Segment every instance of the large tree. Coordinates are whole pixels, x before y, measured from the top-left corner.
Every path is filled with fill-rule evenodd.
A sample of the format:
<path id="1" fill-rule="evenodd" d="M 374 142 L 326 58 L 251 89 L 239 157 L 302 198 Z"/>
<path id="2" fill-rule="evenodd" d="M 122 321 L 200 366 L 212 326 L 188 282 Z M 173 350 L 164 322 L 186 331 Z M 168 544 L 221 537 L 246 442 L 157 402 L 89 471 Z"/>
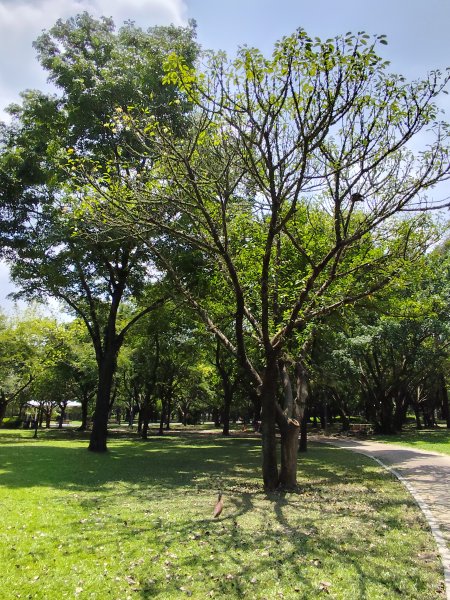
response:
<path id="1" fill-rule="evenodd" d="M 195 108 L 190 117 L 189 135 L 179 138 L 153 114 L 140 117 L 132 110 L 116 122 L 135 130 L 139 142 L 150 151 L 158 146 L 161 158 L 144 180 L 129 179 L 128 188 L 131 192 L 120 205 L 113 194 L 108 199 L 115 216 L 122 212 L 122 222 L 133 228 L 208 327 L 246 370 L 262 402 L 263 478 L 267 489 L 296 484 L 296 448 L 306 389 L 301 347 L 308 342 L 309 328 L 316 321 L 383 288 L 401 271 L 405 258 L 411 260 L 426 248 L 426 234 L 417 238 L 412 232 L 426 229 L 419 217 L 408 221 L 398 216 L 403 210 L 424 206 L 426 191 L 449 176 L 448 128 L 439 121 L 435 101 L 446 85 L 449 77 L 433 71 L 427 79 L 410 83 L 387 71 L 387 64 L 376 54 L 376 44 L 385 42 L 383 36 L 372 38 L 364 33 L 327 40 L 311 39 L 302 29 L 278 42 L 270 59 L 254 49 L 242 48 L 232 62 L 222 54 L 212 55 L 200 73 L 174 53 L 167 62 L 166 82 L 178 86 Z M 194 255 L 201 255 L 230 305 L 235 328 L 231 336 L 173 261 L 167 239 L 177 239 Z M 276 423 L 281 430 L 281 471 L 277 462 Z M 423 142 L 422 134 L 426 135 L 423 151 L 412 152 L 412 141 Z M 147 234 L 159 228 L 160 238 Z"/>
<path id="2" fill-rule="evenodd" d="M 128 149 L 137 149 L 126 128 L 109 127 L 115 111 L 126 111 L 130 104 L 155 114 L 178 135 L 182 132 L 188 103 L 180 101 L 176 86 L 163 86 L 163 61 L 172 52 L 180 53 L 190 65 L 198 53 L 194 25 L 185 28 L 155 27 L 145 32 L 129 22 L 116 32 L 111 18 L 96 20 L 85 13 L 65 22 L 59 20 L 54 27 L 40 36 L 35 44 L 40 62 L 58 92 L 54 95 L 33 91 L 23 93 L 21 104 L 8 107 L 13 122 L 2 130 L 0 169 L 2 179 L 1 204 L 8 219 L 3 230 L 13 259 L 12 275 L 26 297 L 53 296 L 63 301 L 68 309 L 84 322 L 94 346 L 98 369 L 98 387 L 93 427 L 89 449 L 96 451 L 106 450 L 107 421 L 111 398 L 111 389 L 118 353 L 128 330 L 136 321 L 161 303 L 162 297 L 152 297 L 119 323 L 120 306 L 124 300 L 143 296 L 144 285 L 156 280 L 151 272 L 149 251 L 123 228 L 105 231 L 80 206 L 82 199 L 93 193 L 89 186 L 79 186 L 79 179 L 69 160 L 74 154 L 89 159 L 92 171 L 109 165 L 102 184 L 105 190 L 116 190 L 124 176 L 149 167 L 153 157 L 137 158 Z"/>

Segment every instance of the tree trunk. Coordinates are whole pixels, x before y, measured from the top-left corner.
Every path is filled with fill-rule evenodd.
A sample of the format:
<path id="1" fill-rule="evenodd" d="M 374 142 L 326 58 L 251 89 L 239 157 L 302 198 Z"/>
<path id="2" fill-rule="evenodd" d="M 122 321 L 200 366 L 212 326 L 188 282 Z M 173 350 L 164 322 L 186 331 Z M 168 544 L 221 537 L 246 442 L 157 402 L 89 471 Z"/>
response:
<path id="1" fill-rule="evenodd" d="M 281 462 L 280 479 L 279 483 L 282 487 L 293 489 L 297 484 L 297 465 L 299 442 L 300 425 L 306 412 L 306 403 L 308 395 L 307 374 L 300 359 L 296 362 L 295 369 L 296 392 L 294 397 L 290 380 L 286 365 L 282 365 L 281 373 L 282 375 L 285 401 L 284 405 L 283 416 L 280 420 L 281 444 Z"/>
<path id="2" fill-rule="evenodd" d="M 420 413 L 419 409 L 418 404 L 414 402 L 413 404 L 413 408 L 415 416 L 416 422 L 416 428 L 417 430 L 421 430 L 422 428 L 422 424 L 420 418 Z"/>
<path id="3" fill-rule="evenodd" d="M 300 423 L 296 420 L 292 419 L 288 419 L 286 423 L 281 428 L 281 465 L 279 483 L 283 488 L 294 488 L 297 484 L 297 460 L 299 440 Z"/>
<path id="4" fill-rule="evenodd" d="M 300 438 L 298 451 L 303 453 L 307 451 L 307 424 L 309 420 L 309 415 L 307 411 L 306 410 L 301 421 L 300 426 Z"/>
<path id="5" fill-rule="evenodd" d="M 166 407 L 166 403 L 163 399 L 162 403 L 159 428 L 158 434 L 163 436 L 164 432 L 165 412 Z"/>
<path id="6" fill-rule="evenodd" d="M 151 409 L 150 398 L 147 394 L 141 405 L 141 409 L 140 414 L 142 419 L 141 424 L 141 428 L 140 433 L 142 439 L 148 439 L 149 421 L 150 423 Z"/>
<path id="7" fill-rule="evenodd" d="M 2 390 L 0 393 L 0 426 L 5 417 L 8 404 L 8 402 L 6 398 L 6 396 Z"/>
<path id="8" fill-rule="evenodd" d="M 87 427 L 88 411 L 88 404 L 89 398 L 84 396 L 81 402 L 81 424 L 78 430 L 81 431 L 86 431 Z"/>
<path id="9" fill-rule="evenodd" d="M 443 373 L 441 373 L 440 376 L 441 399 L 442 403 L 442 416 L 446 423 L 446 427 L 450 430 L 450 414 L 449 399 L 446 384 L 445 378 Z"/>
<path id="10" fill-rule="evenodd" d="M 267 490 L 274 490 L 278 487 L 279 481 L 276 445 L 276 399 L 277 377 L 277 365 L 276 358 L 272 357 L 267 363 L 262 384 L 260 393 L 262 410 L 262 423 L 261 427 L 262 431 L 262 463 L 263 479 L 264 485 Z"/>
<path id="11" fill-rule="evenodd" d="M 222 435 L 229 436 L 230 432 L 230 411 L 232 400 L 233 395 L 233 391 L 230 385 L 224 385 L 224 402 L 222 414 L 222 425 L 223 423 Z"/>
<path id="12" fill-rule="evenodd" d="M 170 430 L 171 415 L 172 407 L 172 393 L 171 392 L 169 399 L 167 400 L 166 415 L 166 421 L 165 428 L 166 430 Z"/>
<path id="13" fill-rule="evenodd" d="M 113 379 L 116 363 L 116 359 L 120 346 L 113 345 L 106 350 L 102 359 L 99 365 L 99 378 L 97 392 L 96 403 L 93 421 L 93 425 L 88 450 L 96 452 L 105 452 L 107 449 L 107 428 Z"/>

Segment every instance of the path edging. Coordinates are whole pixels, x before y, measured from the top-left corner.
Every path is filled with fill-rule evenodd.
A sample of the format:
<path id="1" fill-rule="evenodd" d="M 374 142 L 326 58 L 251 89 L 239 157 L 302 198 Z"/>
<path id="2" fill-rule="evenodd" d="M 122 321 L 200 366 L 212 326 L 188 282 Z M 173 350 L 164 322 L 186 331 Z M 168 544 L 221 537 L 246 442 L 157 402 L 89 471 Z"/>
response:
<path id="1" fill-rule="evenodd" d="M 438 524 L 426 502 L 422 499 L 420 495 L 411 483 L 406 480 L 400 473 L 371 454 L 358 449 L 342 446 L 329 441 L 325 441 L 313 440 L 315 441 L 355 452 L 365 456 L 373 460 L 397 478 L 404 486 L 408 491 L 422 512 L 429 526 L 437 545 L 443 567 L 444 580 L 446 591 L 447 600 L 450 600 L 450 553 Z"/>

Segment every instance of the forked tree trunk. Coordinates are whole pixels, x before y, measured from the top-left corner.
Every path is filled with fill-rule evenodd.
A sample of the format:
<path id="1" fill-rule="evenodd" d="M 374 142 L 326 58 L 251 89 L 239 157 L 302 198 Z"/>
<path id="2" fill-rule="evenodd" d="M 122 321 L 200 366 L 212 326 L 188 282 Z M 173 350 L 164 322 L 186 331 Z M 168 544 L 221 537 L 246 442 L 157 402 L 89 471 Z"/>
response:
<path id="1" fill-rule="evenodd" d="M 307 380 L 307 373 L 299 359 L 295 365 L 295 398 L 292 392 L 292 388 L 288 372 L 285 365 L 282 366 L 282 374 L 285 402 L 284 410 L 279 420 L 280 424 L 281 442 L 281 465 L 279 485 L 286 489 L 293 488 L 297 485 L 297 466 L 299 442 L 300 425 L 303 419 L 306 409 L 306 403 L 308 395 Z"/>

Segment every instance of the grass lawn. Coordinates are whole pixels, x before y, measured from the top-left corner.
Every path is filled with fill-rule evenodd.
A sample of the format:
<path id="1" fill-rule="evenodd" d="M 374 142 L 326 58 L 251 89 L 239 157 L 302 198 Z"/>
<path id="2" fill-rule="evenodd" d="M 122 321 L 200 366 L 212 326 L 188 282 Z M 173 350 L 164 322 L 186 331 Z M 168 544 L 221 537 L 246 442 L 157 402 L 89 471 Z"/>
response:
<path id="1" fill-rule="evenodd" d="M 87 452 L 83 437 L 70 430 L 44 432 L 34 441 L 29 431 L 0 431 L 0 503 L 2 515 L 0 534 L 1 598 L 130 600 L 195 598 L 298 599 L 332 598 L 349 600 L 406 599 L 434 600 L 444 597 L 442 571 L 433 540 L 418 509 L 402 486 L 366 457 L 329 447 L 316 446 L 300 458 L 299 489 L 294 493 L 265 495 L 259 479 L 260 448 L 258 440 L 190 435 L 154 437 L 145 442 L 116 434 L 110 440 L 110 451 L 102 456 Z M 211 519 L 218 487 L 223 490 L 225 509 L 218 520 Z"/>
<path id="2" fill-rule="evenodd" d="M 405 429 L 402 433 L 393 436 L 388 435 L 384 436 L 378 435 L 373 438 L 375 441 L 379 441 L 410 446 L 421 449 L 438 452 L 450 455 L 450 430 L 442 426 L 436 429 L 417 430 L 412 428 Z"/>

